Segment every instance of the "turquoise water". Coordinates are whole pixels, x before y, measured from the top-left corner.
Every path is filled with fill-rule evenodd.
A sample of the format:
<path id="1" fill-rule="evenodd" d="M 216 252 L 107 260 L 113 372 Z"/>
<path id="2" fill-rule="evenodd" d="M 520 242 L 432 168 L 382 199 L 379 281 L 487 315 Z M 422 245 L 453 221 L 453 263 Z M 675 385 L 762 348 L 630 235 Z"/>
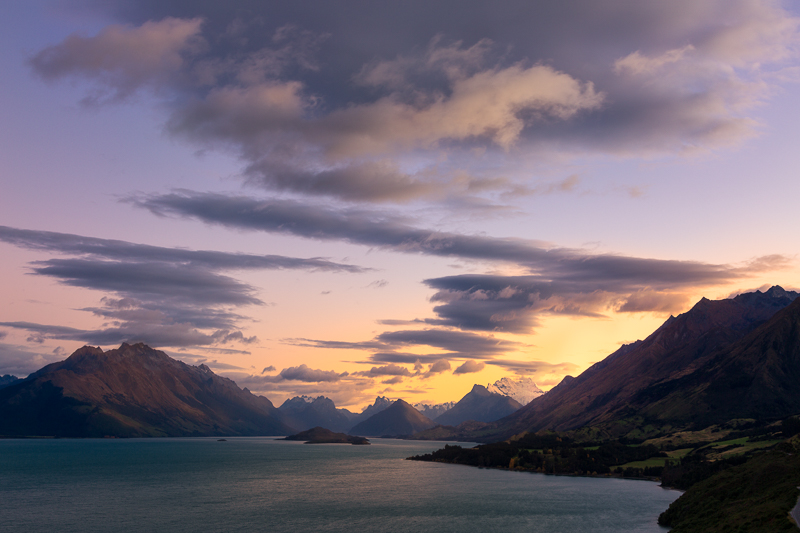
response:
<path id="1" fill-rule="evenodd" d="M 679 494 L 647 481 L 561 477 L 402 460 L 407 456 L 429 452 L 444 444 L 375 439 L 371 446 L 313 445 L 262 438 L 228 438 L 227 443 L 211 439 L 45 440 L 0 440 L 0 531 L 265 531 L 277 533 L 307 531 L 334 532 L 519 532 L 545 533 L 662 532 L 655 519 Z"/>

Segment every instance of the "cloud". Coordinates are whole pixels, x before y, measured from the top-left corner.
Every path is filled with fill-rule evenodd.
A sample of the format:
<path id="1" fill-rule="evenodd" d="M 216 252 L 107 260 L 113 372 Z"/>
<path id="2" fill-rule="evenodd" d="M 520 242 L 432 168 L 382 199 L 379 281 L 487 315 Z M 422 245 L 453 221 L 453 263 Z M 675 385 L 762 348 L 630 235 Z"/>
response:
<path id="1" fill-rule="evenodd" d="M 298 6 L 271 3 L 213 7 L 176 0 L 132 6 L 121 1 L 91 4 L 120 20 L 90 37 L 74 35 L 33 55 L 30 66 L 47 80 L 82 76 L 118 100 L 145 86 L 161 99 L 168 113 L 168 131 L 204 146 L 233 152 L 243 158 L 244 178 L 267 189 L 369 202 L 401 201 L 475 195 L 457 177 L 474 169 L 479 180 L 496 178 L 496 169 L 486 169 L 485 161 L 503 159 L 503 168 L 526 169 L 525 153 L 556 153 L 571 158 L 602 153 L 638 157 L 710 150 L 738 143 L 758 131 L 750 110 L 770 95 L 783 69 L 791 69 L 797 62 L 798 19 L 779 3 L 767 0 L 698 1 L 682 0 L 662 4 L 631 1 L 598 4 L 587 0 L 571 0 L 552 5 L 513 0 L 499 8 L 487 0 L 463 4 L 454 0 L 409 6 L 382 5 L 366 11 L 352 0 L 331 5 L 314 1 Z M 506 192 L 516 190 L 523 178 L 506 182 Z M 467 12 L 467 17 L 451 17 L 452 12 Z"/>
<path id="2" fill-rule="evenodd" d="M 454 370 L 452 374 L 461 374 L 474 373 L 479 372 L 484 369 L 485 363 L 481 361 L 474 361 L 470 360 L 465 362 Z"/>
<path id="3" fill-rule="evenodd" d="M 271 376 L 258 376 L 232 371 L 224 373 L 225 377 L 232 379 L 241 387 L 246 387 L 255 394 L 265 395 L 277 405 L 281 402 L 276 402 L 276 397 L 282 400 L 293 397 L 303 395 L 315 397 L 322 395 L 332 399 L 338 407 L 362 404 L 375 398 L 374 382 L 371 378 L 349 376 L 338 381 L 307 382 L 294 380 L 285 380 L 277 381 L 271 380 Z"/>
<path id="4" fill-rule="evenodd" d="M 463 141 L 483 137 L 507 151 L 515 142 L 526 124 L 522 117 L 534 115 L 565 120 L 579 111 L 597 107 L 603 98 L 593 88 L 547 66 L 538 65 L 527 68 L 516 65 L 503 69 L 492 69 L 453 81 L 449 97 L 434 95 L 419 98 L 427 103 L 409 104 L 392 95 L 373 102 L 336 110 L 320 118 L 312 112 L 316 101 L 305 96 L 300 83 L 270 81 L 255 86 L 218 88 L 205 98 L 175 112 L 168 122 L 171 133 L 206 143 L 238 146 L 242 156 L 248 163 L 245 173 L 250 181 L 272 189 L 366 201 L 404 201 L 423 196 L 441 196 L 463 188 L 463 181 L 451 172 L 442 175 L 431 165 L 412 173 L 404 170 L 401 161 L 391 158 L 404 150 L 431 149 L 446 141 Z"/>
<path id="5" fill-rule="evenodd" d="M 266 381 L 277 382 L 291 380 L 291 381 L 314 382 L 336 382 L 349 375 L 347 372 L 339 373 L 332 371 L 327 371 L 309 368 L 306 364 L 302 364 L 296 367 L 291 367 L 285 368 L 275 377 L 264 376 L 260 378 Z"/>
<path id="6" fill-rule="evenodd" d="M 422 366 L 420 363 L 418 372 L 423 379 L 429 378 L 437 374 L 445 372 L 452 369 L 451 365 L 449 361 L 444 359 L 440 359 L 430 363 L 426 372 L 422 372 Z"/>
<path id="7" fill-rule="evenodd" d="M 603 95 L 596 92 L 591 83 L 583 83 L 569 75 L 545 65 L 524 66 L 520 63 L 504 68 L 491 68 L 466 76 L 451 71 L 448 96 L 433 94 L 421 96 L 425 103 L 413 105 L 403 102 L 394 94 L 370 103 L 334 111 L 315 125 L 315 138 L 320 140 L 326 152 L 339 156 L 357 156 L 392 153 L 398 149 L 427 148 L 447 140 L 458 141 L 482 137 L 507 150 L 518 140 L 526 124 L 525 116 L 538 118 L 543 121 L 550 119 L 566 120 L 582 110 L 597 108 L 603 102 Z"/>
<path id="8" fill-rule="evenodd" d="M 42 344 L 44 343 L 44 336 L 40 333 L 37 332 L 32 334 L 27 337 L 26 342 L 28 342 Z"/>
<path id="9" fill-rule="evenodd" d="M 563 375 L 574 372 L 581 368 L 570 362 L 552 363 L 541 361 L 523 361 L 503 359 L 486 360 L 486 364 L 498 366 L 521 375 L 526 375 L 535 373 Z"/>
<path id="10" fill-rule="evenodd" d="M 289 269 L 358 273 L 364 270 L 359 267 L 331 262 L 321 258 L 302 259 L 283 256 L 242 254 L 160 247 L 60 233 L 28 230 L 0 226 L 0 241 L 31 250 L 77 256 L 69 258 L 56 258 L 30 262 L 32 275 L 52 277 L 65 285 L 106 292 L 115 296 L 101 298 L 101 306 L 81 309 L 111 322 L 110 326 L 95 330 L 56 331 L 51 329 L 34 333 L 29 339 L 38 342 L 46 337 L 79 340 L 96 344 L 116 344 L 123 341 L 140 341 L 159 346 L 199 346 L 256 343 L 258 338 L 244 335 L 239 329 L 246 317 L 233 312 L 232 308 L 265 304 L 257 295 L 257 288 L 220 273 L 229 270 Z"/>
<path id="11" fill-rule="evenodd" d="M 208 333 L 200 330 L 187 323 L 153 322 L 136 321 L 120 322 L 115 326 L 91 330 L 87 330 L 62 326 L 18 321 L 0 323 L 3 326 L 32 332 L 32 338 L 66 340 L 80 342 L 86 344 L 108 346 L 118 345 L 124 342 L 132 343 L 143 342 L 153 346 L 161 347 L 168 346 L 198 346 L 211 345 L 220 342 L 219 331 Z"/>
<path id="12" fill-rule="evenodd" d="M 691 288 L 714 284 L 712 275 L 704 277 L 716 268 L 721 282 L 757 272 L 760 267 L 748 264 L 737 268 L 686 263 L 680 264 L 650 260 L 613 258 L 609 265 L 598 264 L 598 272 L 583 271 L 583 266 L 578 266 L 578 272 L 571 272 L 568 264 L 560 276 L 556 274 L 547 279 L 537 276 L 471 275 L 450 276 L 425 280 L 425 284 L 437 291 L 431 298 L 437 318 L 424 320 L 430 324 L 473 330 L 527 333 L 537 326 L 542 315 L 560 315 L 601 318 L 613 312 L 651 312 L 663 314 L 673 314 L 684 310 L 688 302 Z M 590 257 L 586 258 L 589 267 L 595 261 Z"/>
<path id="13" fill-rule="evenodd" d="M 577 249 L 556 248 L 538 241 L 441 232 L 415 227 L 399 216 L 388 213 L 355 208 L 334 208 L 290 200 L 262 200 L 246 197 L 186 191 L 177 191 L 169 194 L 132 196 L 127 201 L 161 216 L 194 218 L 212 225 L 285 234 L 321 240 L 337 240 L 400 252 L 519 264 L 539 271 L 544 276 L 558 276 L 566 280 L 606 282 L 622 280 L 659 285 L 725 281 L 746 275 L 746 271 L 727 266 L 688 261 L 659 260 L 607 254 L 593 254 Z"/>
<path id="14" fill-rule="evenodd" d="M 358 273 L 366 270 L 358 266 L 335 263 L 322 258 L 303 259 L 276 255 L 260 255 L 229 253 L 215 251 L 160 247 L 117 240 L 103 239 L 53 232 L 29 230 L 0 226 L 0 242 L 5 242 L 21 248 L 115 261 L 127 261 L 137 263 L 155 262 L 176 263 L 196 268 L 204 268 L 212 270 L 297 269 L 316 271 L 349 272 Z"/>
<path id="15" fill-rule="evenodd" d="M 19 377 L 25 377 L 32 373 L 49 364 L 57 362 L 63 359 L 64 351 L 48 353 L 42 349 L 42 351 L 32 350 L 28 347 L 4 343 L 0 343 L 0 375 L 10 374 Z"/>
<path id="16" fill-rule="evenodd" d="M 138 27 L 119 25 L 109 25 L 94 37 L 88 37 L 72 34 L 59 44 L 45 48 L 30 59 L 30 63 L 36 73 L 49 81 L 69 76 L 80 76 L 94 79 L 113 91 L 112 99 L 119 100 L 125 98 L 143 85 L 152 84 L 163 84 L 186 65 L 186 54 L 199 51 L 205 44 L 199 35 L 202 22 L 200 18 L 186 19 L 166 18 L 159 21 L 148 21 Z"/>
<path id="17" fill-rule="evenodd" d="M 450 276 L 425 280 L 426 285 L 437 291 L 431 298 L 437 318 L 421 321 L 430 325 L 489 331 L 527 332 L 537 324 L 537 317 L 543 313 L 601 317 L 610 311 L 670 313 L 681 310 L 687 301 L 688 293 L 699 288 L 726 283 L 787 266 L 789 260 L 782 256 L 766 256 L 738 265 L 715 264 L 692 261 L 661 260 L 610 254 L 599 254 L 579 249 L 559 248 L 537 241 L 461 234 L 428 230 L 411 225 L 403 218 L 385 210 L 379 212 L 360 208 L 335 208 L 290 200 L 259 200 L 251 198 L 177 191 L 166 195 L 138 196 L 127 200 L 162 216 L 188 217 L 232 228 L 265 231 L 321 240 L 343 241 L 402 253 L 421 254 L 516 265 L 532 274 L 515 276 L 489 275 Z"/>
<path id="18" fill-rule="evenodd" d="M 451 369 L 451 366 L 448 360 L 438 360 L 430 365 L 429 368 L 428 373 L 432 374 L 439 373 L 446 371 Z"/>
<path id="19" fill-rule="evenodd" d="M 395 377 L 381 381 L 381 383 L 390 385 L 402 383 L 403 381 L 403 377 L 401 376 L 395 376 Z"/>
<path id="20" fill-rule="evenodd" d="M 297 346 L 336 349 L 353 349 L 374 351 L 382 357 L 393 358 L 397 360 L 379 359 L 388 362 L 412 363 L 433 357 L 432 363 L 442 358 L 442 354 L 426 355 L 396 353 L 395 349 L 413 346 L 429 346 L 445 350 L 448 355 L 454 355 L 478 358 L 483 358 L 515 349 L 522 345 L 516 342 L 468 332 L 439 329 L 427 329 L 423 330 L 406 330 L 383 332 L 370 341 L 358 342 L 349 342 L 306 339 L 288 339 L 284 342 Z"/>
<path id="21" fill-rule="evenodd" d="M 618 74 L 630 73 L 635 75 L 652 74 L 668 66 L 684 60 L 686 56 L 695 50 L 695 47 L 690 44 L 678 49 L 669 50 L 658 56 L 652 57 L 646 57 L 638 51 L 634 52 L 623 58 L 621 58 L 614 62 L 614 72 Z"/>
<path id="22" fill-rule="evenodd" d="M 467 355 L 474 357 L 487 356 L 505 352 L 520 346 L 515 342 L 466 332 L 437 329 L 428 329 L 424 330 L 406 330 L 386 332 L 379 334 L 376 339 L 388 346 L 397 347 L 426 345 L 442 349 L 454 354 Z"/>
<path id="23" fill-rule="evenodd" d="M 198 304 L 259 305 L 264 303 L 254 296 L 255 288 L 229 277 L 217 274 L 201 268 L 193 268 L 185 265 L 164 263 L 142 263 L 102 261 L 88 259 L 52 259 L 43 261 L 32 262 L 33 273 L 58 279 L 62 284 L 116 293 L 126 297 L 134 297 L 149 301 L 162 300 Z"/>
<path id="24" fill-rule="evenodd" d="M 434 353 L 430 354 L 422 354 L 393 351 L 377 351 L 370 354 L 368 362 L 387 363 L 418 364 L 416 363 L 433 363 L 439 360 L 444 356 L 448 356 L 453 354 Z"/>
<path id="25" fill-rule="evenodd" d="M 271 365 L 267 367 L 266 367 L 262 370 L 261 374 L 270 373 L 268 372 L 273 372 L 277 369 L 272 365 Z"/>
<path id="26" fill-rule="evenodd" d="M 645 290 L 641 290 L 629 295 L 618 309 L 618 312 L 648 312 L 671 313 L 676 310 L 684 309 L 689 301 L 687 295 Z"/>
<path id="27" fill-rule="evenodd" d="M 395 364 L 390 364 L 379 367 L 373 367 L 368 371 L 359 372 L 358 375 L 371 376 L 373 377 L 378 376 L 402 376 L 409 377 L 413 374 L 406 368 Z"/>

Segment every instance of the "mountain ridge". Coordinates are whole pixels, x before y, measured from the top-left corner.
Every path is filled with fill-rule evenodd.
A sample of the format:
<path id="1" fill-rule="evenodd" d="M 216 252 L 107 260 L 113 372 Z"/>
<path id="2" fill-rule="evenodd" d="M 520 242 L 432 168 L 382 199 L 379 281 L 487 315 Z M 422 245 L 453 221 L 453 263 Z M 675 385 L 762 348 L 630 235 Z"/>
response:
<path id="1" fill-rule="evenodd" d="M 497 436 L 547 429 L 566 431 L 588 426 L 613 426 L 615 422 L 633 417 L 651 418 L 660 423 L 688 423 L 690 405 L 678 416 L 676 402 L 660 411 L 648 408 L 641 402 L 652 401 L 669 382 L 677 386 L 680 380 L 697 372 L 757 329 L 769 325 L 775 316 L 797 302 L 798 293 L 786 291 L 777 286 L 765 292 L 746 293 L 731 299 L 713 301 L 703 298 L 687 312 L 669 319 L 644 340 L 624 346 L 577 377 L 565 380 L 546 394 L 497 423 Z M 616 430 L 625 431 L 624 424 Z"/>
<path id="2" fill-rule="evenodd" d="M 511 397 L 492 392 L 482 385 L 475 384 L 470 392 L 457 402 L 455 406 L 435 419 L 436 424 L 451 426 L 456 426 L 469 420 L 481 422 L 492 422 L 519 410 L 523 406 Z"/>
<path id="3" fill-rule="evenodd" d="M 306 396 L 296 396 L 285 401 L 278 409 L 286 417 L 285 421 L 290 425 L 302 431 L 308 430 L 320 426 L 336 432 L 346 432 L 352 426 L 357 415 L 345 409 L 337 408 L 332 400 L 324 396 L 319 396 L 315 398 L 310 398 Z"/>
<path id="4" fill-rule="evenodd" d="M 105 351 L 88 345 L 80 348 L 65 360 L 45 366 L 22 381 L 0 389 L 0 435 L 40 435 L 74 437 L 100 437 L 108 435 L 127 437 L 159 436 L 244 435 L 279 435 L 295 433 L 268 399 L 241 389 L 231 380 L 217 375 L 206 365 L 190 366 L 141 343 L 132 345 L 124 343 L 117 349 Z"/>
<path id="5" fill-rule="evenodd" d="M 408 436 L 423 430 L 435 427 L 435 423 L 423 415 L 402 399 L 398 399 L 386 408 L 357 424 L 350 429 L 350 433 L 367 436 Z"/>

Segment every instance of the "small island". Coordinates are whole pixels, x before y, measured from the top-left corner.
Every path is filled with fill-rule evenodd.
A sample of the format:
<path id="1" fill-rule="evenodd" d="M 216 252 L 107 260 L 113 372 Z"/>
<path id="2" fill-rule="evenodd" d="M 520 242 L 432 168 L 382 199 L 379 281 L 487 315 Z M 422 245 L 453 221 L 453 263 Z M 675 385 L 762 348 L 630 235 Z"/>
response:
<path id="1" fill-rule="evenodd" d="M 349 435 L 342 433 L 336 433 L 328 429 L 318 426 L 306 431 L 301 432 L 287 437 L 283 440 L 305 441 L 305 444 L 319 444 L 338 443 L 358 445 L 370 445 L 369 440 L 363 437 Z"/>

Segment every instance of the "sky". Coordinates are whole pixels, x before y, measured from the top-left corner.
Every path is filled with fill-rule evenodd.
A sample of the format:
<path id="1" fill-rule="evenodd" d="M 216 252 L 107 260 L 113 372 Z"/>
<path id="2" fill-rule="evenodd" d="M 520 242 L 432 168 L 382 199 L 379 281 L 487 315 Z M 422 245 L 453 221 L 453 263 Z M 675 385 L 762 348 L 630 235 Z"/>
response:
<path id="1" fill-rule="evenodd" d="M 124 342 L 144 342 L 190 364 L 203 364 L 279 404 L 294 395 L 329 396 L 338 406 L 359 410 L 378 395 L 430 403 L 458 400 L 474 386 L 506 377 L 530 377 L 545 390 L 656 329 L 668 317 L 688 310 L 702 297 L 716 299 L 771 286 L 800 288 L 798 214 L 800 151 L 800 7 L 789 2 L 753 0 L 456 1 L 32 0 L 0 5 L 0 280 L 0 374 L 24 376 L 86 344 L 110 349 Z"/>

